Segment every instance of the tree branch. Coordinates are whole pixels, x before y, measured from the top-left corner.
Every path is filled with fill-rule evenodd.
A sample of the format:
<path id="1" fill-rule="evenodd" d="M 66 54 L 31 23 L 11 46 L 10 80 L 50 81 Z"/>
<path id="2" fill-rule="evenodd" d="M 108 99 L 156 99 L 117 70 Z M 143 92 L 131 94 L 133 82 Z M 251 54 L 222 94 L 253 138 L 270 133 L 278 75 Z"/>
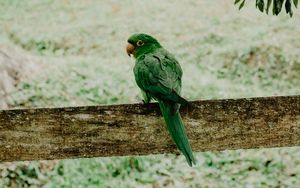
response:
<path id="1" fill-rule="evenodd" d="M 30 109 L 10 110 L 0 111 L 0 162 L 7 161 L 53 159 L 108 156 L 141 155 L 177 152 L 176 147 L 172 142 L 165 127 L 158 105 L 153 103 L 148 105 L 138 104 L 132 104 L 105 106 Z M 261 98 L 197 101 L 191 102 L 189 107 L 182 107 L 181 112 L 192 147 L 194 151 L 203 151 L 235 149 L 300 146 L 300 96 L 287 96 L 285 97 L 273 97 Z"/>

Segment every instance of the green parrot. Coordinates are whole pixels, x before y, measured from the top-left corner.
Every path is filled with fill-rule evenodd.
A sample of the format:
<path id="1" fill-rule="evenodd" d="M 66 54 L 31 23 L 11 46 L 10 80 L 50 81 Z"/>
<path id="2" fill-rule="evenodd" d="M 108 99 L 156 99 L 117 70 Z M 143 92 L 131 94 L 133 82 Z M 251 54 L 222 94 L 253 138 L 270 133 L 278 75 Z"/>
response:
<path id="1" fill-rule="evenodd" d="M 187 137 L 179 111 L 180 105 L 187 105 L 189 102 L 180 96 L 182 71 L 180 65 L 173 55 L 166 50 L 161 45 L 156 39 L 149 35 L 141 33 L 131 35 L 128 40 L 127 53 L 129 56 L 133 55 L 136 60 L 134 68 L 134 74 L 136 82 L 143 94 L 143 101 L 146 105 L 148 103 L 153 99 L 158 101 L 158 102 L 168 130 L 173 140 L 186 159 L 190 167 L 191 166 L 196 163 L 192 150 Z"/>

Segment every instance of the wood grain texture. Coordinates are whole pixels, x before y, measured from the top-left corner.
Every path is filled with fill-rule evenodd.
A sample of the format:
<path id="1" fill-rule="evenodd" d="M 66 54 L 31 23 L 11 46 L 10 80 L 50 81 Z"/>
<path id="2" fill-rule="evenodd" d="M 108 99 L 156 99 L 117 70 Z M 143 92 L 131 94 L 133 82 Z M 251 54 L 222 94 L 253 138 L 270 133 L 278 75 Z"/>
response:
<path id="1" fill-rule="evenodd" d="M 7 161 L 73 158 L 107 156 L 141 155 L 178 152 L 175 146 L 172 142 L 166 130 L 157 104 L 153 103 L 148 105 L 138 104 L 132 104 L 105 106 L 30 109 L 10 110 L 0 111 L 0 162 Z M 203 151 L 235 149 L 300 146 L 300 96 L 287 96 L 285 97 L 277 97 L 199 101 L 190 102 L 190 106 L 181 108 L 181 112 L 192 147 L 194 151 Z"/>

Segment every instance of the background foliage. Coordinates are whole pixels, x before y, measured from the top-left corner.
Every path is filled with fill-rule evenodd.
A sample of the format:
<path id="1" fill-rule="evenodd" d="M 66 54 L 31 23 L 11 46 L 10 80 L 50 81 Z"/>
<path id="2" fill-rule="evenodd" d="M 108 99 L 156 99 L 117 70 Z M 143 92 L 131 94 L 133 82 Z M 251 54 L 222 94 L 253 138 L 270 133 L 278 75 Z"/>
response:
<path id="1" fill-rule="evenodd" d="M 18 47 L 47 62 L 47 67 L 31 78 L 18 85 L 18 91 L 11 95 L 13 107 L 44 107 L 128 103 L 140 102 L 141 98 L 132 74 L 133 59 L 129 59 L 125 52 L 126 38 L 134 32 L 145 32 L 156 36 L 167 49 L 175 54 L 183 67 L 183 96 L 189 100 L 300 94 L 300 22 L 296 11 L 292 20 L 286 15 L 273 17 L 258 13 L 249 3 L 239 12 L 231 1 L 197 1 L 191 0 L 179 1 L 134 1 L 128 0 L 120 1 L 108 0 L 104 1 L 36 0 L 25 1 L 17 0 L 1 0 L 0 5 L 0 42 L 5 45 Z M 183 157 L 169 154 L 151 156 L 99 158 L 55 161 L 0 163 L 0 187 L 173 187 L 297 187 L 300 183 L 300 147 L 290 148 L 245 150 L 197 153 L 198 166 L 189 169 Z"/>
<path id="2" fill-rule="evenodd" d="M 293 12 L 292 7 L 292 3 L 297 9 L 298 4 L 298 0 L 256 0 L 256 8 L 258 8 L 261 12 L 265 12 L 264 11 L 268 14 L 270 7 L 271 7 L 273 15 L 277 15 L 280 13 L 284 5 L 286 13 L 290 15 L 292 18 Z M 244 5 L 246 0 L 235 0 L 234 4 L 239 4 L 239 9 L 243 8 Z"/>

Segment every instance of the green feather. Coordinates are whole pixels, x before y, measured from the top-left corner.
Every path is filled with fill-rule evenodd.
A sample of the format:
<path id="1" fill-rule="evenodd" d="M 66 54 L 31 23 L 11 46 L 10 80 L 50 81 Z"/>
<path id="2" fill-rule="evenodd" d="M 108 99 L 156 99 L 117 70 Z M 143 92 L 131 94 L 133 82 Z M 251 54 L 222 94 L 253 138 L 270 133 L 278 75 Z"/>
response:
<path id="1" fill-rule="evenodd" d="M 172 103 L 163 101 L 159 101 L 159 105 L 165 121 L 166 122 L 166 126 L 171 136 L 173 141 L 174 141 L 178 148 L 182 153 L 185 157 L 189 165 L 190 166 L 197 163 L 193 155 L 193 153 L 186 134 L 182 120 L 180 114 L 178 110 L 174 113 L 173 107 L 174 108 Z"/>

